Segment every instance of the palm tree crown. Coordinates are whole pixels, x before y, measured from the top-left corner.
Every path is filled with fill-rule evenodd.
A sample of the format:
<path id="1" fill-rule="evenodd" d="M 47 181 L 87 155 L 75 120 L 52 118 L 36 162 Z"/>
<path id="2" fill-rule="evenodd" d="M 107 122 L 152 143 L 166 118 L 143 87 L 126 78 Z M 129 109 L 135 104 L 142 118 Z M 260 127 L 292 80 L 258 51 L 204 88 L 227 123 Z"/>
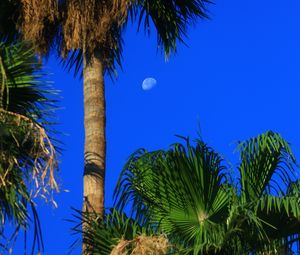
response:
<path id="1" fill-rule="evenodd" d="M 182 254 L 267 254 L 277 254 L 283 251 L 290 252 L 293 244 L 299 239 L 300 221 L 299 189 L 295 177 L 296 162 L 289 145 L 279 134 L 270 131 L 259 136 L 240 143 L 238 147 L 242 159 L 238 167 L 239 179 L 234 180 L 220 155 L 200 140 L 196 141 L 196 147 L 192 146 L 188 139 L 186 146 L 179 144 L 174 145 L 172 149 L 165 151 L 148 152 L 144 150 L 140 150 L 133 154 L 126 165 L 121 175 L 116 191 L 116 206 L 122 210 L 128 205 L 132 205 L 133 217 L 141 224 L 151 224 L 159 232 L 166 233 L 169 239 Z"/>
<path id="2" fill-rule="evenodd" d="M 79 55 L 71 52 L 71 56 L 80 62 L 80 56 L 82 51 L 87 51 L 93 53 L 96 48 L 101 54 L 101 58 L 105 63 L 106 70 L 111 70 L 116 62 L 121 65 L 122 43 L 122 32 L 129 19 L 138 22 L 139 28 L 142 27 L 148 33 L 155 27 L 157 34 L 158 46 L 163 48 L 167 57 L 172 51 L 176 51 L 177 41 L 182 42 L 186 34 L 188 25 L 195 22 L 196 18 L 208 18 L 205 4 L 211 2 L 208 0 L 189 0 L 185 1 L 171 0 L 166 1 L 162 0 L 151 1 L 147 0 L 67 0 L 60 1 L 55 0 L 21 0 L 21 12 L 20 25 L 25 38 L 33 42 L 37 50 L 41 53 L 48 53 L 54 45 L 64 57 L 70 51 L 76 50 L 80 51 Z"/>

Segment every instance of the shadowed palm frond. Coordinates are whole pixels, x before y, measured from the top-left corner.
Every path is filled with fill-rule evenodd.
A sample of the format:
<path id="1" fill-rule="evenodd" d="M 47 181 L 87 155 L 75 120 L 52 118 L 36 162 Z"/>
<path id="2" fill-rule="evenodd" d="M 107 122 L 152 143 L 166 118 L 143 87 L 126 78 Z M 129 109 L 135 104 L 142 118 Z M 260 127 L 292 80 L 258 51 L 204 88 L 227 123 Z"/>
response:
<path id="1" fill-rule="evenodd" d="M 263 239 L 257 240 L 253 244 L 257 251 L 263 250 L 267 243 L 271 247 L 275 249 L 279 249 L 292 250 L 292 248 L 295 243 L 299 243 L 300 238 L 299 234 L 300 230 L 300 211 L 299 196 L 296 196 L 287 194 L 279 197 L 274 196 L 270 195 L 266 195 L 259 199 L 256 205 L 255 210 L 257 217 L 262 221 L 263 225 L 263 229 L 265 233 L 266 237 Z M 267 238 L 268 242 L 265 241 Z"/>
<path id="2" fill-rule="evenodd" d="M 132 19 L 137 19 L 139 28 L 142 26 L 145 32 L 149 33 L 153 28 L 156 30 L 158 47 L 164 52 L 166 60 L 172 52 L 176 52 L 178 42 L 184 42 L 186 35 L 188 26 L 194 23 L 199 18 L 208 18 L 208 13 L 205 5 L 212 2 L 208 0 L 186 0 L 188 1 L 170 0 L 166 1 L 162 0 L 138 0 L 134 2 L 131 12 L 130 12 Z"/>
<path id="3" fill-rule="evenodd" d="M 6 40 L 13 41 L 19 36 L 19 33 L 17 29 L 17 24 L 19 16 L 20 7 L 20 3 L 19 1 L 9 0 L 1 0 L 0 5 L 0 36 L 5 37 Z"/>

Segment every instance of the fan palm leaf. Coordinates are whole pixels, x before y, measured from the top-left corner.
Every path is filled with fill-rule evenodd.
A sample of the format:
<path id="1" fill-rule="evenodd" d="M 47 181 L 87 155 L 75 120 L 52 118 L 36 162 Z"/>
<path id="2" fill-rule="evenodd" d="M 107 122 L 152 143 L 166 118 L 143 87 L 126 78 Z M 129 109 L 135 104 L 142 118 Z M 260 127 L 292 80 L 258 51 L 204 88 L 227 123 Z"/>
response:
<path id="1" fill-rule="evenodd" d="M 171 242 L 182 250 L 183 254 L 248 254 L 252 253 L 263 254 L 267 253 L 274 254 L 280 250 L 291 250 L 292 244 L 299 240 L 298 234 L 300 230 L 299 182 L 295 181 L 296 167 L 296 161 L 288 143 L 277 133 L 269 131 L 263 134 L 240 143 L 238 147 L 241 153 L 241 162 L 238 168 L 240 179 L 234 181 L 221 156 L 199 139 L 193 147 L 187 139 L 185 145 L 176 144 L 168 151 L 147 152 L 146 150 L 139 150 L 131 156 L 121 174 L 115 193 L 117 208 L 122 210 L 131 205 L 134 218 L 139 222 L 146 222 L 166 233 Z"/>
<path id="2" fill-rule="evenodd" d="M 229 213 L 230 197 L 228 195 L 233 188 L 228 182 L 224 170 L 224 163 L 220 155 L 201 141 L 197 141 L 195 148 L 187 141 L 186 149 L 183 144 L 175 144 L 171 150 L 165 152 L 161 151 L 150 153 L 144 151 L 140 151 L 134 154 L 130 159 L 123 172 L 117 188 L 116 196 L 118 201 L 116 205 L 122 210 L 126 204 L 132 202 L 134 211 L 137 219 L 141 219 L 145 215 L 149 218 L 153 225 L 158 223 L 163 232 L 180 235 L 181 242 L 191 245 L 200 251 L 220 248 L 223 239 L 224 229 L 220 223 L 224 222 L 227 218 Z M 211 243 L 213 247 L 208 247 Z"/>

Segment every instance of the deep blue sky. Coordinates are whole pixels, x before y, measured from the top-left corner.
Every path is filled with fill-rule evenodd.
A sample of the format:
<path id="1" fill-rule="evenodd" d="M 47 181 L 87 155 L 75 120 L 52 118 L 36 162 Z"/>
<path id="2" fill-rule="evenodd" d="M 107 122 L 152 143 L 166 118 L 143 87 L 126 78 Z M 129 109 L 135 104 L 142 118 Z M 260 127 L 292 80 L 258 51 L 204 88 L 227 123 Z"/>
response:
<path id="1" fill-rule="evenodd" d="M 150 150 L 167 147 L 178 140 L 174 135 L 178 134 L 195 138 L 199 129 L 204 140 L 220 152 L 235 165 L 237 161 L 237 155 L 233 153 L 235 146 L 235 141 L 245 139 L 270 129 L 280 132 L 291 144 L 298 158 L 300 157 L 300 109 L 299 105 L 300 87 L 300 2 L 296 0 L 242 0 L 217 0 L 215 5 L 209 6 L 211 20 L 200 21 L 189 30 L 188 47 L 180 45 L 177 54 L 166 63 L 162 55 L 157 50 L 155 32 L 150 39 L 129 26 L 124 35 L 125 42 L 123 66 L 123 72 L 119 71 L 119 78 L 114 82 L 106 77 L 107 117 L 107 164 L 106 187 L 106 206 L 112 206 L 112 193 L 119 174 L 128 156 L 138 148 L 144 147 Z M 70 206 L 81 209 L 82 197 L 83 140 L 83 106 L 81 81 L 64 72 L 53 56 L 45 66 L 52 72 L 56 88 L 62 90 L 62 105 L 64 109 L 58 111 L 60 125 L 57 129 L 68 134 L 62 138 L 65 150 L 61 156 L 60 175 L 62 187 L 71 191 L 56 195 L 56 200 L 59 205 L 58 210 L 40 203 L 38 207 L 43 225 L 46 255 L 62 255 L 67 253 L 68 247 L 74 239 L 69 232 L 71 225 L 63 220 L 70 217 L 71 211 Z M 141 87 L 143 79 L 149 76 L 155 77 L 158 83 L 156 87 L 149 91 L 143 91 Z M 22 254 L 23 244 L 19 242 L 13 254 Z"/>

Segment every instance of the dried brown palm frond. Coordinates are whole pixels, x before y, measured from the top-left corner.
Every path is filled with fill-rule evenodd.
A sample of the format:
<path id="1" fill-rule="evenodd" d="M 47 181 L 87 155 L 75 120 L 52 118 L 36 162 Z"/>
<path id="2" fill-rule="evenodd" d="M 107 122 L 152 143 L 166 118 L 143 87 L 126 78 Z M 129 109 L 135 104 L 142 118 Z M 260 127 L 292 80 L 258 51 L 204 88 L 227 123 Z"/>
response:
<path id="1" fill-rule="evenodd" d="M 61 42 L 66 51 L 77 49 L 82 49 L 92 51 L 96 48 L 104 49 L 116 47 L 115 42 L 114 33 L 112 33 L 112 28 L 121 27 L 127 19 L 128 8 L 133 0 L 65 0 L 59 5 L 57 0 L 21 0 L 22 6 L 21 28 L 25 39 L 31 41 L 39 53 L 44 54 L 48 53 L 55 36 L 61 36 L 56 33 L 58 28 L 58 24 L 63 24 L 63 37 Z"/>
<path id="2" fill-rule="evenodd" d="M 114 48 L 115 44 L 114 33 L 111 33 L 112 27 L 121 27 L 127 19 L 128 8 L 132 1 L 130 0 L 83 0 L 85 1 L 77 0 L 66 0 L 65 3 L 64 23 L 63 27 L 64 35 L 64 42 L 67 50 L 71 50 L 80 48 L 86 50 L 92 51 L 96 48 Z"/>
<path id="3" fill-rule="evenodd" d="M 132 255 L 139 255 L 137 254 L 144 255 L 162 255 L 166 254 L 169 247 L 168 239 L 163 235 L 157 236 L 148 236 L 142 235 L 136 238 L 135 247 L 131 254 Z"/>
<path id="4" fill-rule="evenodd" d="M 58 167 L 55 149 L 44 128 L 29 118 L 25 116 L 4 110 L 0 108 L 1 140 L 0 144 L 1 148 L 0 154 L 1 162 L 8 162 L 9 168 L 17 168 L 21 170 L 24 169 L 30 169 L 31 173 L 25 173 L 26 175 L 31 177 L 35 186 L 35 195 L 40 195 L 44 197 L 48 194 L 48 189 L 54 189 L 59 190 L 55 177 L 55 172 Z M 0 187 L 6 184 L 7 171 L 3 171 L 0 182 Z"/>
<path id="5" fill-rule="evenodd" d="M 58 0 L 21 0 L 22 7 L 21 24 L 22 31 L 25 39 L 31 41 L 39 53 L 44 54 L 48 52 L 55 33 L 56 22 L 58 19 L 59 14 L 58 9 Z"/>
<path id="6" fill-rule="evenodd" d="M 189 25 L 193 24 L 197 17 L 204 18 L 208 17 L 205 4 L 212 2 L 209 0 L 194 0 L 176 1 L 154 0 L 20 0 L 22 4 L 20 9 L 21 17 L 19 21 L 21 34 L 27 39 L 31 41 L 39 54 L 43 55 L 47 55 L 52 48 L 57 50 L 61 56 L 63 64 L 70 70 L 75 65 L 75 72 L 77 73 L 83 62 L 82 53 L 92 53 L 96 50 L 99 59 L 103 62 L 105 70 L 112 76 L 116 74 L 115 70 L 116 64 L 121 66 L 122 50 L 122 32 L 129 15 L 132 21 L 137 21 L 138 25 L 138 29 L 143 26 L 145 31 L 149 34 L 155 26 L 157 34 L 157 40 L 159 48 L 163 49 L 166 59 L 172 52 L 176 52 L 178 42 L 183 42 Z"/>
<path id="7" fill-rule="evenodd" d="M 127 246 L 131 244 L 133 242 L 131 241 L 126 240 L 122 239 L 121 239 L 118 243 L 113 249 L 110 254 L 111 255 L 128 255 Z"/>
<path id="8" fill-rule="evenodd" d="M 130 241 L 122 239 L 119 242 L 114 248 L 110 254 L 111 255 L 165 255 L 170 247 L 169 241 L 168 240 L 164 235 L 156 236 L 151 236 L 141 235 Z M 132 249 L 127 249 L 130 248 Z"/>

